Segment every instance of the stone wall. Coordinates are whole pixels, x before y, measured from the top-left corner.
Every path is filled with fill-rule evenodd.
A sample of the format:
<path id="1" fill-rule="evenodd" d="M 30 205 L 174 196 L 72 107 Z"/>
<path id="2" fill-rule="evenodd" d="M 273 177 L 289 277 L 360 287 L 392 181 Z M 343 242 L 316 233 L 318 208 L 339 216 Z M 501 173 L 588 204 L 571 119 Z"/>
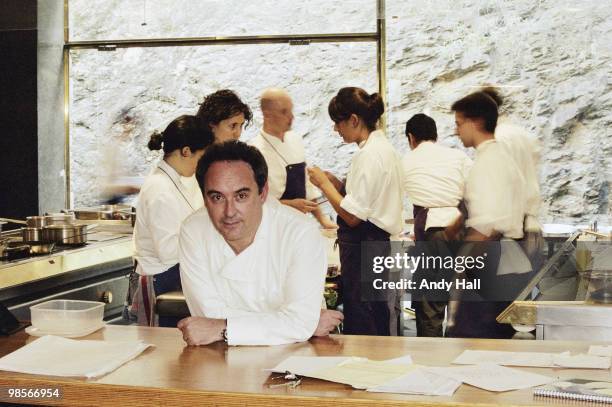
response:
<path id="1" fill-rule="evenodd" d="M 612 20 L 609 2 L 556 0 L 470 1 L 430 0 L 419 1 L 387 0 L 387 66 L 389 111 L 388 130 L 392 141 L 401 152 L 407 149 L 402 124 L 414 113 L 425 111 L 437 120 L 442 143 L 458 146 L 449 106 L 453 101 L 484 84 L 497 84 L 508 99 L 503 111 L 515 121 L 529 129 L 542 144 L 541 186 L 543 195 L 542 220 L 590 221 L 595 216 L 607 221 L 612 207 L 609 190 L 612 176 L 612 135 L 611 48 Z M 328 101 L 341 86 L 361 86 L 372 92 L 377 89 L 375 43 L 340 43 L 303 46 L 261 45 L 122 49 L 112 52 L 81 50 L 71 51 L 71 170 L 74 205 L 95 204 L 110 168 L 132 175 L 145 175 L 158 157 L 145 149 L 149 134 L 182 113 L 194 113 L 204 94 L 225 86 L 237 90 L 256 112 L 256 121 L 243 135 L 248 140 L 260 125 L 257 96 L 266 86 L 285 86 L 296 100 L 296 130 L 304 134 L 310 162 L 343 174 L 355 147 L 342 145 L 326 113 Z M 84 39 L 273 34 L 372 31 L 375 26 L 375 4 L 374 0 L 286 2 L 248 2 L 239 0 L 194 2 L 161 0 L 136 1 L 99 1 L 70 0 L 71 39 Z"/>

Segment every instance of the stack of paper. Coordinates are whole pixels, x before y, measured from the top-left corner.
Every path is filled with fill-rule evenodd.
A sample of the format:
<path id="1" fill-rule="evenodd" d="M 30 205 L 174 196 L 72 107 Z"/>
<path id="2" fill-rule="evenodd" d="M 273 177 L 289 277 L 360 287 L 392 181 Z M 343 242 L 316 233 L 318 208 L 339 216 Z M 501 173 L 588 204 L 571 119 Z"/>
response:
<path id="1" fill-rule="evenodd" d="M 299 375 L 351 385 L 355 388 L 376 392 L 447 396 L 452 396 L 459 386 L 464 383 L 487 390 L 499 392 L 534 387 L 553 382 L 555 379 L 542 375 L 504 367 L 494 363 L 479 363 L 471 366 L 449 367 L 429 367 L 412 364 L 410 356 L 384 361 L 374 361 L 362 358 L 350 357 L 298 357 L 289 357 L 270 371 L 281 373 L 289 372 Z M 553 358 L 546 354 L 535 354 L 533 362 L 543 366 L 552 363 Z M 457 359 L 466 363 L 487 356 L 476 353 L 464 355 Z M 515 354 L 514 362 L 528 363 L 528 357 Z M 494 355 L 500 360 L 502 355 Z"/>
<path id="2" fill-rule="evenodd" d="M 374 361 L 363 358 L 353 357 L 313 357 L 293 356 L 288 358 L 269 371 L 280 373 L 290 372 L 299 375 L 351 385 L 356 388 L 374 392 L 383 392 L 428 395 L 452 395 L 461 383 L 455 380 L 429 373 L 420 366 L 412 364 L 411 357 L 407 355 L 399 358 L 383 361 Z"/>
<path id="3" fill-rule="evenodd" d="M 414 365 L 408 364 L 403 365 L 367 360 L 355 360 L 351 359 L 335 366 L 311 373 L 310 377 L 346 384 L 358 389 L 366 389 L 377 386 L 402 376 L 414 368 Z"/>
<path id="4" fill-rule="evenodd" d="M 94 340 L 76 340 L 48 335 L 40 338 L 5 356 L 0 359 L 0 370 L 43 375 L 93 378 L 109 373 L 137 356 L 151 345 L 140 341 L 128 341 L 114 342 Z"/>

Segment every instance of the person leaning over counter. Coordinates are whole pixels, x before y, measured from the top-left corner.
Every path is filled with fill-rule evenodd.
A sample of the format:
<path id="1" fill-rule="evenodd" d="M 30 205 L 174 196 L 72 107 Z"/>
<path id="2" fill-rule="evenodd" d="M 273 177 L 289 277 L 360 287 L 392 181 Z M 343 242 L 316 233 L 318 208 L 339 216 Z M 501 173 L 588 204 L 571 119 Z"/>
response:
<path id="1" fill-rule="evenodd" d="M 279 200 L 284 204 L 292 207 L 304 213 L 312 213 L 319 222 L 323 228 L 337 228 L 337 225 L 330 220 L 313 200 L 319 197 L 320 193 L 306 178 L 306 168 L 304 147 L 301 136 L 291 130 L 293 119 L 293 104 L 290 96 L 284 89 L 271 88 L 264 91 L 261 96 L 260 103 L 263 116 L 263 127 L 257 136 L 250 140 L 249 144 L 257 147 L 264 157 L 268 167 L 268 175 L 269 195 Z"/>
<path id="2" fill-rule="evenodd" d="M 523 227 L 526 211 L 525 180 L 511 155 L 494 137 L 498 116 L 498 104 L 501 98 L 492 97 L 490 92 L 477 91 L 455 102 L 451 108 L 455 113 L 456 131 L 465 147 L 474 147 L 476 151 L 475 161 L 466 182 L 465 195 L 468 216 L 465 223 L 467 230 L 465 238 L 466 242 L 490 242 L 484 245 L 474 244 L 464 246 L 468 250 L 463 254 L 479 255 L 485 247 L 487 268 L 476 274 L 483 284 L 478 296 L 471 301 L 461 301 L 456 311 L 451 311 L 448 324 L 449 337 L 509 338 L 515 333 L 511 326 L 497 323 L 495 318 L 509 303 L 508 298 L 520 292 L 527 282 L 528 272 L 532 270 L 529 261 L 515 240 L 523 238 Z"/>
<path id="3" fill-rule="evenodd" d="M 342 331 L 347 334 L 376 335 L 391 335 L 391 325 L 397 326 L 396 319 L 391 314 L 388 302 L 394 303 L 394 299 L 388 297 L 391 293 L 372 290 L 372 275 L 362 276 L 361 270 L 362 262 L 361 243 L 369 241 L 385 242 L 367 253 L 369 255 L 389 256 L 389 235 L 398 235 L 402 229 L 402 171 L 400 157 L 382 131 L 375 128 L 384 110 L 384 104 L 379 93 L 369 94 L 361 88 L 347 87 L 339 90 L 338 94 L 331 100 L 328 108 L 329 114 L 334 123 L 334 128 L 346 143 L 356 143 L 359 149 L 352 158 L 345 186 L 337 178 L 316 167 L 308 169 L 311 182 L 321 190 L 338 214 L 338 238 L 341 268 L 341 285 L 345 318 Z M 368 268 L 372 263 L 371 259 L 362 265 Z"/>
<path id="4" fill-rule="evenodd" d="M 236 93 L 228 89 L 224 89 L 211 93 L 205 97 L 197 112 L 196 116 L 200 121 L 202 127 L 211 129 L 214 136 L 215 143 L 219 143 L 230 140 L 237 140 L 240 138 L 243 128 L 251 123 L 252 117 L 252 113 L 249 107 L 240 99 Z"/>
<path id="5" fill-rule="evenodd" d="M 267 166 L 264 158 L 256 148 L 237 141 L 231 141 L 210 147 L 198 164 L 197 178 L 204 195 L 205 206 L 185 220 L 181 229 L 179 255 L 182 286 L 186 301 L 192 316 L 179 321 L 178 327 L 188 345 L 203 345 L 222 340 L 231 345 L 273 345 L 304 341 L 311 337 L 328 335 L 341 321 L 342 313 L 321 309 L 327 264 L 324 242 L 315 223 L 274 199 L 268 199 Z"/>
<path id="6" fill-rule="evenodd" d="M 443 231 L 461 215 L 459 207 L 462 202 L 466 178 L 472 163 L 468 156 L 460 150 L 442 146 L 437 143 L 437 130 L 435 120 L 424 114 L 415 114 L 406 123 L 406 133 L 411 151 L 406 154 L 402 161 L 404 172 L 404 190 L 413 207 L 415 241 L 420 242 L 437 242 L 435 243 L 417 243 L 416 249 L 426 250 L 429 256 L 452 256 L 456 248 L 453 242 L 447 242 Z M 412 303 L 415 311 L 417 331 L 417 336 L 443 336 L 443 324 L 449 293 L 445 290 L 434 291 L 418 290 L 412 295 Z M 439 281 L 441 279 L 448 280 L 452 275 L 452 270 L 429 269 L 421 268 L 412 275 L 415 282 L 423 279 Z"/>
<path id="7" fill-rule="evenodd" d="M 156 325 L 154 309 L 156 296 L 169 291 L 180 290 L 180 282 L 178 262 L 178 242 L 181 222 L 189 215 L 203 206 L 202 194 L 194 175 L 199 158 L 203 155 L 205 148 L 213 142 L 213 136 L 210 130 L 200 127 L 197 119 L 193 116 L 183 115 L 172 121 L 162 133 L 154 133 L 148 144 L 149 149 L 154 150 L 164 149 L 163 158 L 145 181 L 138 197 L 136 222 L 134 229 L 134 239 L 136 267 L 135 272 L 130 278 L 130 297 L 127 314 L 135 315 L 139 325 Z M 176 326 L 177 320 L 170 318 L 158 320 L 160 326 Z"/>

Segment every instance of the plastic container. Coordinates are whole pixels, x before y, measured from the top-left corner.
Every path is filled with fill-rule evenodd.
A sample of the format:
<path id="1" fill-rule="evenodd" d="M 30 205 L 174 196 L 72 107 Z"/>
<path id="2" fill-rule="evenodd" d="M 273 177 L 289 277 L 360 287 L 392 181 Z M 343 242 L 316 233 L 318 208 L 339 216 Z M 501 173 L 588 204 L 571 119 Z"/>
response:
<path id="1" fill-rule="evenodd" d="M 32 326 L 39 332 L 46 334 L 64 336 L 77 336 L 86 335 L 102 327 L 103 323 L 104 308 L 105 304 L 101 302 L 73 300 L 51 300 L 30 307 Z"/>

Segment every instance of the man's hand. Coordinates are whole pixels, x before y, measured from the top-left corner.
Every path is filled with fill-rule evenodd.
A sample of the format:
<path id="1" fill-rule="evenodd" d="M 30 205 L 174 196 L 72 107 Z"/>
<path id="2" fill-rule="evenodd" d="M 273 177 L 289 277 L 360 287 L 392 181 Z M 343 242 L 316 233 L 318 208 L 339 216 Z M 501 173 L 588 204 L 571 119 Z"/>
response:
<path id="1" fill-rule="evenodd" d="M 222 332 L 227 326 L 226 320 L 222 319 L 214 319 L 203 317 L 188 317 L 178 321 L 177 328 L 183 333 L 183 338 L 187 344 L 191 346 L 206 345 L 218 341 L 223 340 Z"/>
<path id="2" fill-rule="evenodd" d="M 337 327 L 342 321 L 344 317 L 342 313 L 338 311 L 325 309 L 321 309 L 319 322 L 313 336 L 327 336 L 337 328 Z"/>
<path id="3" fill-rule="evenodd" d="M 296 198 L 297 199 L 283 200 L 280 201 L 284 204 L 290 206 L 304 213 L 309 213 L 317 209 L 318 205 L 311 201 L 306 199 Z"/>

